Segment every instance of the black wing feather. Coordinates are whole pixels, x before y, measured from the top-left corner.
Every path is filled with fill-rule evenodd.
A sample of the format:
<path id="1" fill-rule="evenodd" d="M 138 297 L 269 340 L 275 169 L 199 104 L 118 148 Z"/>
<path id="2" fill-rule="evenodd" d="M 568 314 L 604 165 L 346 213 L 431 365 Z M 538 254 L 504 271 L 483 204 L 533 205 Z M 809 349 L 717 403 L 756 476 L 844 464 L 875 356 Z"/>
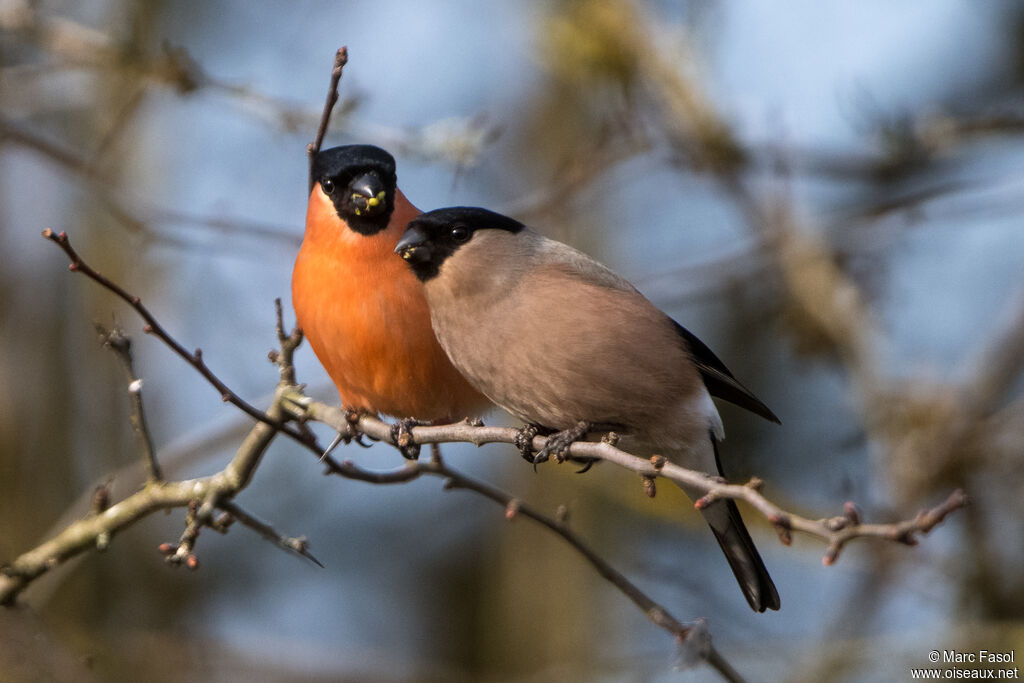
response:
<path id="1" fill-rule="evenodd" d="M 677 332 L 684 341 L 691 356 L 709 392 L 713 396 L 729 402 L 748 410 L 770 421 L 781 424 L 780 420 L 771 410 L 736 379 L 720 359 L 697 337 L 673 320 Z"/>

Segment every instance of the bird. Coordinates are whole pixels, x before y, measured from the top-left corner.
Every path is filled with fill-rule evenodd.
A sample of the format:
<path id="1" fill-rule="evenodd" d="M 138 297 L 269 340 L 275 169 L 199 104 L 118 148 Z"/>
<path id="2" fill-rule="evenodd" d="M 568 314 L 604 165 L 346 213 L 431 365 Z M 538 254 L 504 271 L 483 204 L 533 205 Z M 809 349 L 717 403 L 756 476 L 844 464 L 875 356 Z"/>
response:
<path id="1" fill-rule="evenodd" d="M 412 425 L 480 416 L 490 403 L 457 372 L 434 336 L 422 286 L 392 252 L 407 223 L 421 213 L 397 187 L 396 162 L 390 153 L 373 145 L 346 145 L 319 151 L 312 160 L 304 238 L 295 261 L 292 278 L 292 300 L 297 323 L 335 385 L 344 409 L 399 418 L 392 435 L 397 444 L 398 433 Z M 414 448 L 402 454 L 412 458 L 419 450 Z"/>
<path id="2" fill-rule="evenodd" d="M 424 213 L 410 221 L 395 250 L 423 285 L 435 335 L 457 369 L 484 395 L 532 428 L 552 434 L 535 461 L 566 454 L 569 445 L 596 428 L 614 428 L 624 449 L 660 454 L 681 466 L 724 477 L 718 451 L 725 429 L 711 396 L 722 398 L 778 424 L 778 417 L 742 385 L 706 345 L 644 297 L 632 284 L 589 256 L 565 244 L 543 236 L 515 219 L 478 207 L 450 207 Z M 733 501 L 720 499 L 701 509 L 750 607 L 758 612 L 780 608 L 778 593 Z M 699 500 L 703 490 L 679 484 L 690 499 Z"/>

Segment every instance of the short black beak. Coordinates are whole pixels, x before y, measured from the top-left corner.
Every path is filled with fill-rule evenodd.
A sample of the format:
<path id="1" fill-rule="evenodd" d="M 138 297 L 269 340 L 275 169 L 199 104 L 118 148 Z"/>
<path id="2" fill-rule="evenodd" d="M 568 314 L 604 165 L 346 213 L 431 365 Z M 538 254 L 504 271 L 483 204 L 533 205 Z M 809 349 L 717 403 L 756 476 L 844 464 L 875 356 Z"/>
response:
<path id="1" fill-rule="evenodd" d="M 417 227 L 413 226 L 408 228 L 397 244 L 394 251 L 406 261 L 415 262 L 422 262 L 429 261 L 431 257 L 430 249 L 426 244 L 427 237 Z"/>
<path id="2" fill-rule="evenodd" d="M 357 214 L 365 213 L 370 214 L 377 214 L 385 208 L 386 191 L 383 183 L 375 173 L 366 173 L 353 180 L 350 185 L 351 199 L 356 208 Z"/>

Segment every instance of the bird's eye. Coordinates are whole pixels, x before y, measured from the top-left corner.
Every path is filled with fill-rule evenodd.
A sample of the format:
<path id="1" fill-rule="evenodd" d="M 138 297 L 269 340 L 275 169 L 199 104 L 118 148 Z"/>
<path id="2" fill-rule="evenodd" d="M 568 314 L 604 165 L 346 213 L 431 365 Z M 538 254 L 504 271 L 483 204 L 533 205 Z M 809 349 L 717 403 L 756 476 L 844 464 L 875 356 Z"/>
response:
<path id="1" fill-rule="evenodd" d="M 471 234 L 468 228 L 460 225 L 451 228 L 450 234 L 452 241 L 459 243 L 465 242 L 470 238 Z"/>
<path id="2" fill-rule="evenodd" d="M 335 184 L 332 180 L 328 178 L 324 178 L 321 182 L 321 186 L 325 194 L 332 194 L 335 189 Z"/>

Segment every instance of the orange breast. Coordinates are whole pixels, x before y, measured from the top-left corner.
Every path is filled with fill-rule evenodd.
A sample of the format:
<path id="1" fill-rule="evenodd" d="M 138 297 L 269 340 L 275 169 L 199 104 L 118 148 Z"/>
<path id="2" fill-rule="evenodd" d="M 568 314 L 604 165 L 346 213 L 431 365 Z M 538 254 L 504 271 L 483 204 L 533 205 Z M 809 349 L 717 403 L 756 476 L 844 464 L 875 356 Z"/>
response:
<path id="1" fill-rule="evenodd" d="M 434 336 L 421 285 L 393 250 L 408 221 L 420 213 L 398 191 L 389 227 L 376 235 L 366 236 L 351 231 L 337 215 L 333 205 L 317 185 L 310 197 L 304 240 L 296 260 L 292 282 L 292 298 L 298 322 L 316 354 L 335 384 L 344 407 L 420 419 L 456 419 L 480 413 L 488 403 L 453 367 Z"/>

